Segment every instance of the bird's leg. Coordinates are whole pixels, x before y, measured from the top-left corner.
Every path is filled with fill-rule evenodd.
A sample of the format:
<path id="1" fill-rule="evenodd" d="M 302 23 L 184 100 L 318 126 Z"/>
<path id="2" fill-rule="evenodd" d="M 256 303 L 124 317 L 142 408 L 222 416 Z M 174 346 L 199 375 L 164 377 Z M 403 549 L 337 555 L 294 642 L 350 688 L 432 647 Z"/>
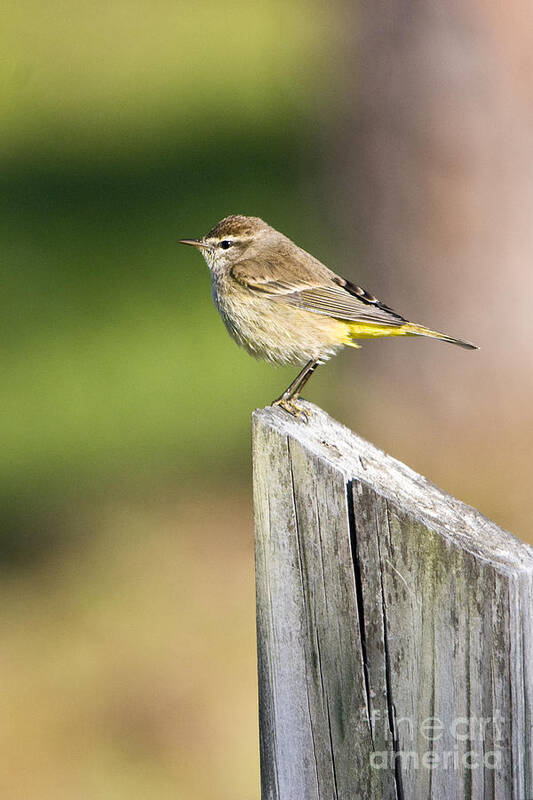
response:
<path id="1" fill-rule="evenodd" d="M 284 408 L 287 412 L 296 417 L 303 416 L 307 422 L 308 413 L 295 402 L 299 396 L 305 385 L 319 364 L 319 360 L 313 358 L 305 366 L 281 396 L 277 400 L 273 401 L 272 405 Z"/>

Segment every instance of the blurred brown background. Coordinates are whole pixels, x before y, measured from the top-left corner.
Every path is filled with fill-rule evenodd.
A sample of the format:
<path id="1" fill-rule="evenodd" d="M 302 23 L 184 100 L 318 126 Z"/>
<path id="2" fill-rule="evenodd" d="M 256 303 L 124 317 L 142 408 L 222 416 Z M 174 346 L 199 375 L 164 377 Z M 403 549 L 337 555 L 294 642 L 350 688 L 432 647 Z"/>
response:
<path id="1" fill-rule="evenodd" d="M 532 9 L 520 0 L 501 7 L 489 2 L 328 4 L 303 0 L 260 4 L 131 0 L 113 3 L 7 2 L 2 17 L 1 191 L 3 255 L 0 587 L 2 796 L 16 798 L 188 798 L 192 800 L 247 800 L 258 797 L 254 600 L 249 448 L 249 411 L 276 397 L 295 373 L 255 362 L 232 344 L 211 304 L 207 269 L 196 253 L 177 247 L 177 238 L 200 235 L 228 212 L 260 215 L 341 273 L 361 283 L 407 317 L 479 343 L 477 354 L 425 340 L 371 342 L 320 369 L 305 393 L 339 419 L 526 540 L 533 541 L 529 520 L 529 454 L 533 448 L 530 310 L 533 197 Z"/>

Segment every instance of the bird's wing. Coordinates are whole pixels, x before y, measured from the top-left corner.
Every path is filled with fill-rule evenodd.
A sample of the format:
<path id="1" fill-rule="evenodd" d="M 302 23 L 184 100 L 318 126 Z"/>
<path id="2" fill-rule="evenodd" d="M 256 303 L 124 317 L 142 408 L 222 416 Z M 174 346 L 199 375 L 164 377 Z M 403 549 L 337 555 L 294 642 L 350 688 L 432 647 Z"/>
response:
<path id="1" fill-rule="evenodd" d="M 245 261 L 237 264 L 232 268 L 233 278 L 251 291 L 275 301 L 294 306 L 315 313 L 352 322 L 361 322 L 391 326 L 401 326 L 408 321 L 362 288 L 351 283 L 329 271 L 325 281 L 316 283 L 310 275 L 304 277 L 292 276 L 275 277 L 275 269 L 264 270 L 264 274 L 258 275 L 256 265 Z"/>
<path id="2" fill-rule="evenodd" d="M 365 290 L 345 281 L 344 285 L 323 286 L 315 287 L 298 291 L 288 297 L 286 301 L 304 308 L 309 311 L 352 322 L 362 322 L 392 326 L 400 326 L 405 324 L 406 320 Z"/>

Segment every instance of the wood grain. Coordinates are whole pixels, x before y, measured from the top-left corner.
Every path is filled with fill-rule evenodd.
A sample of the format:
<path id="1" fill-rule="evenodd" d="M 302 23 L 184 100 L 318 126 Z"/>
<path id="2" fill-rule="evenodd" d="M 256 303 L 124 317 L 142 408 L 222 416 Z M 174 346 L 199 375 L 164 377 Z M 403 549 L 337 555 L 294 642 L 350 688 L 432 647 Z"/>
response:
<path id="1" fill-rule="evenodd" d="M 532 752 L 533 651 L 533 550 L 476 511 L 454 499 L 405 466 L 352 433 L 311 404 L 305 404 L 311 415 L 308 425 L 273 407 L 254 412 L 253 425 L 254 492 L 256 545 L 257 621 L 262 800 L 389 799 L 525 800 L 533 797 Z"/>

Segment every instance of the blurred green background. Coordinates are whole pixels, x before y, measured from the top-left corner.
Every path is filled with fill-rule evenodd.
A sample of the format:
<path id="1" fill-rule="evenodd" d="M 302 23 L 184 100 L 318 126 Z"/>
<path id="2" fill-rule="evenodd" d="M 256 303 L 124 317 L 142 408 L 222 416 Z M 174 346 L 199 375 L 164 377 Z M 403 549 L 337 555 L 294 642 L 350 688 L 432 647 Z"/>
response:
<path id="1" fill-rule="evenodd" d="M 357 266 L 352 244 L 342 235 L 330 179 L 330 139 L 342 107 L 343 10 L 311 0 L 190 4 L 166 1 L 4 3 L 1 30 L 0 194 L 3 260 L 0 577 L 2 796 L 14 798 L 171 798 L 247 800 L 259 797 L 255 667 L 255 624 L 249 442 L 250 411 L 277 396 L 295 373 L 253 361 L 231 342 L 211 304 L 208 271 L 198 254 L 177 245 L 178 238 L 199 236 L 229 212 L 259 215 L 341 271 L 377 292 L 387 284 Z M 465 409 L 475 402 L 466 390 L 450 406 L 424 377 L 435 365 L 436 351 L 395 341 L 388 357 L 381 342 L 344 356 L 317 373 L 306 394 L 330 412 L 525 537 L 527 490 L 513 482 L 514 496 L 495 495 L 503 447 L 520 446 L 519 425 L 496 432 L 497 407 L 465 422 Z M 419 359 L 419 381 L 401 383 L 404 358 Z M 443 454 L 439 436 L 459 443 Z M 456 369 L 452 353 L 441 351 L 451 370 Z M 477 338 L 464 324 L 458 335 Z M 434 403 L 435 412 L 426 419 L 422 410 Z M 396 377 L 387 383 L 389 365 Z"/>
<path id="2" fill-rule="evenodd" d="M 259 796 L 255 672 L 255 627 L 249 445 L 249 412 L 275 395 L 292 374 L 250 360 L 229 340 L 211 304 L 208 271 L 200 257 L 176 244 L 179 237 L 200 235 L 228 212 L 258 214 L 316 246 L 320 240 L 318 190 L 306 176 L 312 165 L 312 128 L 317 112 L 315 97 L 327 80 L 327 55 L 334 25 L 324 7 L 312 3 L 126 2 L 9 2 L 2 12 L 1 208 L 4 290 L 2 354 L 0 601 L 3 702 L 1 792 L 7 798 L 250 798 Z"/>

